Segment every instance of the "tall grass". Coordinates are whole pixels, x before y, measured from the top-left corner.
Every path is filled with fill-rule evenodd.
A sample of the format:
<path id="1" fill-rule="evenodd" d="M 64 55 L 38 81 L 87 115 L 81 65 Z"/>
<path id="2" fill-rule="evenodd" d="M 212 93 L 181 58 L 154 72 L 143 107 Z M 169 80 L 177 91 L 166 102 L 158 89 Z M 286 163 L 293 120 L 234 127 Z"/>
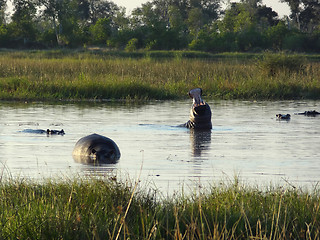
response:
<path id="1" fill-rule="evenodd" d="M 195 53 L 171 53 L 174 57 L 165 58 L 155 57 L 161 53 L 152 52 L 139 57 L 116 57 L 108 55 L 85 52 L 74 53 L 60 51 L 56 52 L 47 51 L 40 52 L 0 52 L 0 99 L 13 100 L 50 100 L 113 99 L 137 99 L 141 100 L 156 99 L 174 99 L 185 98 L 189 89 L 196 87 L 202 87 L 207 99 L 219 98 L 226 99 L 299 99 L 303 98 L 320 99 L 320 62 L 304 62 L 303 71 L 288 71 L 284 68 L 279 68 L 273 73 L 269 74 L 270 63 L 277 63 L 278 55 L 272 55 L 273 59 L 262 58 L 262 60 L 257 60 L 249 56 L 247 60 L 243 55 L 229 57 L 225 56 L 210 57 L 206 58 L 202 57 L 197 58 Z M 285 57 L 282 62 L 291 59 Z"/>
<path id="2" fill-rule="evenodd" d="M 310 193 L 295 189 L 269 188 L 262 191 L 252 187 L 245 187 L 236 181 L 229 185 L 215 185 L 203 191 L 188 195 L 176 195 L 166 199 L 159 198 L 156 191 L 147 191 L 141 187 L 133 194 L 133 186 L 108 179 L 102 180 L 82 180 L 50 181 L 43 183 L 28 182 L 21 180 L 0 183 L 0 239 L 7 239 L 319 239 L 320 223 L 320 204 L 319 193 L 317 189 Z"/>

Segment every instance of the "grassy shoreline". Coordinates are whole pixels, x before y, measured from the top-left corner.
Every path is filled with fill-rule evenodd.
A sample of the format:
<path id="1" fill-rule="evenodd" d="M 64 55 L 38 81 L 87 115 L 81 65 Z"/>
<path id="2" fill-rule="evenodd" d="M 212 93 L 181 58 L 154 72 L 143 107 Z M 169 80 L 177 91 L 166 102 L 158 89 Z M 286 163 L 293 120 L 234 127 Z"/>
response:
<path id="1" fill-rule="evenodd" d="M 45 101 L 70 100 L 81 101 L 90 99 L 97 100 L 105 99 L 110 100 L 169 100 L 186 98 L 188 90 L 195 87 L 202 87 L 206 95 L 206 99 L 239 99 L 262 100 L 297 99 L 320 99 L 320 63 L 317 55 L 301 55 L 269 54 L 273 59 L 270 65 L 265 58 L 265 54 L 221 54 L 217 55 L 192 52 L 150 52 L 124 53 L 118 52 L 66 51 L 30 51 L 12 52 L 8 51 L 0 52 L 0 100 L 12 100 L 25 101 L 34 100 Z M 302 67 L 293 64 L 300 59 L 305 59 Z M 288 66 L 282 63 L 289 63 L 294 66 Z M 277 61 L 283 57 L 283 62 Z"/>
<path id="2" fill-rule="evenodd" d="M 156 191 L 145 190 L 127 183 L 120 183 L 112 179 L 96 180 L 92 179 L 88 180 L 83 179 L 56 182 L 51 180 L 41 184 L 22 180 L 0 183 L 0 230 L 0 239 L 131 239 L 319 239 L 320 223 L 320 205 L 319 190 L 315 189 L 310 193 L 301 191 L 297 189 L 285 189 L 280 187 L 270 188 L 263 190 L 256 188 L 243 186 L 237 181 L 229 185 L 212 186 L 205 192 L 200 191 L 188 196 L 180 195 L 158 200 Z"/>

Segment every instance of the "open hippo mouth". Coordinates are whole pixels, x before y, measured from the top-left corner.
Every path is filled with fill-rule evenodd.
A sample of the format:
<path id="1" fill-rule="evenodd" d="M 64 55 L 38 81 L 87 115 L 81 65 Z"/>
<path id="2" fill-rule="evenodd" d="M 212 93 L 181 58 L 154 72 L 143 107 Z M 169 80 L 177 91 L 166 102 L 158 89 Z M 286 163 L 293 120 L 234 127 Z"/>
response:
<path id="1" fill-rule="evenodd" d="M 205 105 L 205 104 L 201 97 L 202 93 L 202 89 L 201 88 L 198 88 L 190 90 L 188 94 L 189 94 L 190 98 L 194 99 L 193 100 L 193 107 L 196 107 L 200 105 Z"/>
<path id="2" fill-rule="evenodd" d="M 202 89 L 201 88 L 197 88 L 189 91 L 189 96 L 193 99 L 193 103 L 192 107 L 190 111 L 190 120 L 184 125 L 188 128 L 193 129 L 212 129 L 211 116 L 211 111 L 210 107 L 201 97 L 202 93 Z"/>

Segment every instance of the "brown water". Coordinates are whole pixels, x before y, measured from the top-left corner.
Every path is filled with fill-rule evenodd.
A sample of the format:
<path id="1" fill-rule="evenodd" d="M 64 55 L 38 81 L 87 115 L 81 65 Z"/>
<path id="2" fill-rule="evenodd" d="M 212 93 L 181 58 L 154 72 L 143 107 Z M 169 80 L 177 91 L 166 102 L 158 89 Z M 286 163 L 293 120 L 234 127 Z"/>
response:
<path id="1" fill-rule="evenodd" d="M 0 102 L 0 176 L 4 178 L 24 178 L 41 179 L 50 177 L 61 178 L 80 176 L 114 176 L 135 179 L 141 171 L 141 180 L 165 192 L 179 189 L 183 186 L 188 188 L 196 183 L 205 184 L 223 180 L 232 181 L 236 175 L 249 184 L 288 184 L 298 187 L 312 187 L 320 181 L 320 117 L 310 117 L 293 114 L 310 110 L 319 110 L 320 101 L 288 101 L 276 102 L 264 101 L 260 102 L 238 101 L 209 101 L 213 114 L 213 128 L 211 132 L 196 134 L 189 130 L 176 126 L 187 121 L 191 105 L 191 101 L 166 101 L 164 102 L 153 102 L 142 105 L 99 103 L 81 105 L 77 104 L 9 103 Z M 74 146 L 78 139 L 92 133 L 97 133 L 111 138 L 119 145 L 121 157 L 117 165 L 91 166 L 75 163 L 71 154 Z M 44 134 L 26 133 L 24 129 L 46 129 L 48 128 L 66 131 L 65 136 L 48 136 Z M 274 116 L 279 113 L 291 113 L 291 121 L 278 121 Z"/>

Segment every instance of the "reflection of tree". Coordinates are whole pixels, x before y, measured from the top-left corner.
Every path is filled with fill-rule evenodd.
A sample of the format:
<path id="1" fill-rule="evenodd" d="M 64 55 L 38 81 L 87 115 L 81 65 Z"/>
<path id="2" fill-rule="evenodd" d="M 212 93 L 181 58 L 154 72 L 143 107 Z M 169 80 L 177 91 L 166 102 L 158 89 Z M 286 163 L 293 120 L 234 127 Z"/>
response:
<path id="1" fill-rule="evenodd" d="M 202 152 L 208 150 L 211 142 L 211 130 L 199 130 L 191 129 L 190 132 L 190 136 L 192 149 L 192 153 L 194 157 L 198 157 L 201 156 Z"/>

